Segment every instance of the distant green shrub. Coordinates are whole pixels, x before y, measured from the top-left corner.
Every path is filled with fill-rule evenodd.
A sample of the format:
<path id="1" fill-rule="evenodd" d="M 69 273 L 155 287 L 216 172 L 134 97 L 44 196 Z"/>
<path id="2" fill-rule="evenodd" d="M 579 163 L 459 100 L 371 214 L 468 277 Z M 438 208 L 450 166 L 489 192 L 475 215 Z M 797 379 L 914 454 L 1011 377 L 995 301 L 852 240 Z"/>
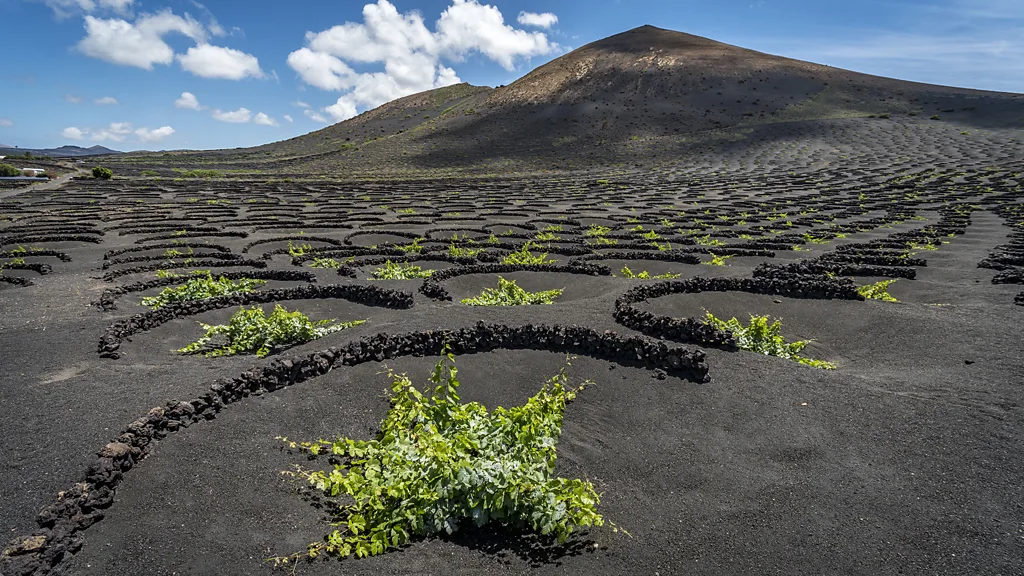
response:
<path id="1" fill-rule="evenodd" d="M 543 304 L 550 304 L 563 293 L 563 289 L 556 289 L 531 293 L 518 286 L 515 280 L 507 280 L 499 276 L 499 288 L 486 288 L 479 297 L 463 299 L 461 303 L 472 306 L 513 306 Z"/>
<path id="2" fill-rule="evenodd" d="M 857 290 L 859 294 L 867 299 L 872 299 L 881 300 L 887 302 L 897 302 L 899 301 L 888 292 L 888 287 L 897 280 L 891 279 L 882 281 L 872 284 L 859 287 Z"/>
<path id="3" fill-rule="evenodd" d="M 263 310 L 258 306 L 251 309 L 241 308 L 234 314 L 227 325 L 213 325 L 201 324 L 206 333 L 200 339 L 177 351 L 188 354 L 202 353 L 210 357 L 252 353 L 261 358 L 266 357 L 275 348 L 305 343 L 338 331 L 364 324 L 366 320 L 361 320 L 339 323 L 335 320 L 322 320 L 314 322 L 299 311 L 288 312 L 277 303 L 270 316 L 266 316 Z M 226 343 L 209 349 L 210 343 L 214 337 L 220 335 L 226 336 Z"/>
<path id="4" fill-rule="evenodd" d="M 22 174 L 21 170 L 10 164 L 0 163 L 0 177 L 14 177 L 21 176 Z"/>
<path id="5" fill-rule="evenodd" d="M 182 286 L 168 287 L 156 296 L 142 298 L 142 305 L 156 309 L 174 303 L 190 300 L 198 300 L 216 297 L 253 292 L 258 287 L 267 283 L 263 280 L 244 278 L 236 280 L 232 280 L 223 276 L 215 279 L 208 270 L 205 275 L 195 277 Z"/>
<path id="6" fill-rule="evenodd" d="M 424 270 L 419 266 L 406 263 L 394 263 L 389 260 L 383 266 L 373 271 L 371 280 L 405 280 L 421 278 L 425 278 L 433 274 L 434 270 Z"/>
<path id="7" fill-rule="evenodd" d="M 758 353 L 788 359 L 799 363 L 817 368 L 831 370 L 836 368 L 835 364 L 825 361 L 809 358 L 799 355 L 810 341 L 787 342 L 781 334 L 781 320 L 776 320 L 770 324 L 767 315 L 762 316 L 750 315 L 750 325 L 745 326 L 734 317 L 727 321 L 718 318 L 706 311 L 705 322 L 721 330 L 731 333 L 735 338 L 739 348 Z"/>
<path id="8" fill-rule="evenodd" d="M 536 246 L 533 243 L 527 242 L 521 247 L 519 251 L 513 252 L 505 256 L 501 262 L 502 264 L 525 265 L 541 265 L 554 263 L 555 261 L 548 258 L 548 253 L 538 255 L 534 255 L 529 249 Z"/>
<path id="9" fill-rule="evenodd" d="M 160 175 L 160 173 L 156 171 L 150 170 L 143 170 L 140 174 L 141 176 L 148 177 L 155 177 Z"/>
<path id="10" fill-rule="evenodd" d="M 679 278 L 682 274 L 674 273 L 668 273 L 652 276 L 648 271 L 642 271 L 638 273 L 634 273 L 629 267 L 624 267 L 619 271 L 623 278 L 640 279 L 674 279 Z"/>
<path id="11" fill-rule="evenodd" d="M 113 173 L 110 169 L 98 166 L 92 169 L 92 174 L 94 178 L 107 180 L 112 178 Z"/>

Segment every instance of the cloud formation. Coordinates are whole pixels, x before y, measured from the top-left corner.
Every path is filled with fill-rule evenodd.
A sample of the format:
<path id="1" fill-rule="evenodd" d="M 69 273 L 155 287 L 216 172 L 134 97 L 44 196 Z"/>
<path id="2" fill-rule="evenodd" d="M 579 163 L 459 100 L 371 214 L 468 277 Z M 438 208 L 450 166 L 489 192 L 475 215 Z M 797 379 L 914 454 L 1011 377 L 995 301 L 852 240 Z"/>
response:
<path id="1" fill-rule="evenodd" d="M 44 4 L 51 8 L 57 18 L 61 19 L 70 17 L 76 14 L 94 12 L 98 10 L 108 10 L 123 15 L 131 15 L 134 0 L 98 0 L 98 2 L 93 0 L 43 0 Z"/>
<path id="2" fill-rule="evenodd" d="M 216 120 L 229 123 L 251 123 L 259 125 L 274 126 L 279 126 L 277 120 L 262 112 L 254 114 L 248 109 L 244 107 L 240 107 L 239 109 L 232 111 L 213 110 L 212 117 Z"/>
<path id="3" fill-rule="evenodd" d="M 255 56 L 234 49 L 206 44 L 202 44 L 189 48 L 186 54 L 175 56 L 183 69 L 199 77 L 239 80 L 246 78 L 263 78 L 264 75 Z"/>
<path id="4" fill-rule="evenodd" d="M 454 0 L 440 15 L 432 31 L 427 27 L 421 14 L 417 12 L 401 13 L 387 0 L 363 6 L 363 23 L 348 22 L 317 33 L 307 32 L 305 46 L 291 53 L 286 61 L 306 84 L 328 91 L 344 92 L 336 103 L 323 109 L 338 122 L 355 116 L 358 112 L 410 94 L 459 83 L 460 79 L 454 69 L 444 65 L 443 60 L 460 62 L 472 54 L 479 54 L 512 71 L 517 60 L 555 52 L 560 48 L 542 32 L 529 32 L 506 25 L 499 8 L 473 0 Z M 356 72 L 350 65 L 383 64 L 383 71 Z"/>
<path id="5" fill-rule="evenodd" d="M 532 13 L 523 11 L 519 13 L 517 20 L 520 25 L 544 28 L 550 28 L 558 22 L 558 17 L 552 13 Z"/>
<path id="6" fill-rule="evenodd" d="M 132 124 L 128 122 L 117 122 L 109 124 L 106 128 L 93 129 L 73 127 L 64 128 L 61 132 L 61 136 L 67 139 L 78 141 L 87 140 L 95 142 L 123 142 L 134 133 L 138 142 L 149 143 L 159 142 L 176 132 L 171 126 L 165 126 L 154 129 L 143 127 L 133 130 Z"/>
<path id="7" fill-rule="evenodd" d="M 103 96 L 105 97 L 98 98 L 94 100 L 94 104 L 99 105 L 116 105 L 120 102 L 115 98 L 111 96 Z"/>
<path id="8" fill-rule="evenodd" d="M 85 133 L 77 127 L 67 127 L 61 131 L 61 136 L 68 139 L 79 141 L 85 139 Z"/>
<path id="9" fill-rule="evenodd" d="M 316 122 L 325 124 L 329 123 L 326 117 L 319 113 L 311 109 L 305 109 L 304 114 L 312 120 Z"/>
<path id="10" fill-rule="evenodd" d="M 213 118 L 219 121 L 231 123 L 248 123 L 251 119 L 252 115 L 251 111 L 241 106 L 239 109 L 232 111 L 227 111 L 215 110 L 212 114 Z"/>
<path id="11" fill-rule="evenodd" d="M 183 17 L 174 14 L 168 10 L 160 13 L 141 16 L 133 23 L 120 19 L 102 19 L 89 15 L 84 18 L 87 35 L 77 45 L 78 50 L 88 56 L 121 65 L 130 66 L 151 70 L 154 64 L 170 65 L 173 61 L 174 52 L 170 45 L 165 42 L 163 37 L 172 33 L 181 34 L 197 42 L 206 41 L 207 33 L 204 26 L 187 14 Z"/>
<path id="12" fill-rule="evenodd" d="M 0 118 L 0 127 L 6 127 L 13 126 L 14 122 L 9 119 L 5 118 Z"/>
<path id="13" fill-rule="evenodd" d="M 159 128 L 151 130 L 147 128 L 140 128 L 134 131 L 138 137 L 140 142 L 149 143 L 154 143 L 159 142 L 171 135 L 176 131 L 170 126 L 164 126 Z"/>
<path id="14" fill-rule="evenodd" d="M 264 113 L 260 112 L 255 115 L 252 120 L 254 124 L 272 126 L 278 126 L 278 122 Z"/>
<path id="15" fill-rule="evenodd" d="M 182 17 L 167 10 L 152 14 L 142 14 L 130 22 L 120 18 L 101 18 L 85 14 L 84 25 L 87 34 L 77 45 L 77 49 L 85 55 L 116 64 L 152 70 L 155 65 L 171 65 L 176 59 L 183 69 L 199 77 L 235 80 L 265 77 L 255 56 L 235 49 L 208 44 L 210 36 L 222 36 L 226 32 L 212 17 L 209 25 L 205 26 L 186 12 Z M 164 38 L 174 34 L 185 36 L 196 43 L 183 54 L 177 54 Z"/>
<path id="16" fill-rule="evenodd" d="M 190 92 L 183 92 L 179 98 L 174 101 L 175 107 L 184 109 L 199 110 L 203 109 L 195 95 Z"/>

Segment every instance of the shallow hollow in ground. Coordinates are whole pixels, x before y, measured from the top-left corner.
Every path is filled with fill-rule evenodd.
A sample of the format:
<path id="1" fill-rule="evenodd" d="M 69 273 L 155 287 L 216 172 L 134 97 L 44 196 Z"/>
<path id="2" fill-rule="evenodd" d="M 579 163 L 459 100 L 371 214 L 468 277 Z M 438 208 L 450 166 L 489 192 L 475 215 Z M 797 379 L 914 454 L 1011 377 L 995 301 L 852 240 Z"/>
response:
<path id="1" fill-rule="evenodd" d="M 296 485 L 279 474 L 295 464 L 322 465 L 286 451 L 275 436 L 303 439 L 346 437 L 372 439 L 388 407 L 386 395 L 391 383 L 380 362 L 337 369 L 322 377 L 230 406 L 213 421 L 196 424 L 160 442 L 150 457 L 128 474 L 107 517 L 87 532 L 88 544 L 76 561 L 76 574 L 142 573 L 154 569 L 160 573 L 273 574 L 263 558 L 300 551 L 332 530 L 323 514 L 296 493 Z M 588 378 L 596 382 L 567 407 L 556 472 L 559 476 L 590 479 L 604 496 L 599 511 L 621 524 L 629 524 L 635 540 L 604 528 L 577 539 L 565 549 L 579 556 L 564 556 L 556 550 L 548 559 L 547 574 L 567 568 L 588 572 L 610 561 L 623 571 L 640 557 L 672 549 L 670 533 L 677 520 L 679 504 L 665 506 L 700 475 L 670 463 L 693 449 L 682 429 L 692 426 L 692 408 L 686 401 L 699 387 L 674 378 L 656 379 L 649 370 L 624 367 L 591 357 L 576 357 L 566 369 L 575 383 Z M 321 561 L 301 569 L 306 573 L 437 573 L 458 565 L 464 571 L 483 573 L 506 563 L 505 570 L 526 571 L 531 563 L 531 539 L 514 532 L 485 548 L 474 542 L 471 528 L 455 537 L 415 542 L 411 547 L 369 560 Z M 521 405 L 566 364 L 565 354 L 534 351 L 498 351 L 457 357 L 462 402 L 478 401 L 488 407 Z M 422 390 L 436 357 L 404 357 L 385 362 L 398 372 L 406 372 Z M 599 539 L 613 551 L 581 550 L 590 539 Z M 654 472 L 678 468 L 671 478 Z"/>

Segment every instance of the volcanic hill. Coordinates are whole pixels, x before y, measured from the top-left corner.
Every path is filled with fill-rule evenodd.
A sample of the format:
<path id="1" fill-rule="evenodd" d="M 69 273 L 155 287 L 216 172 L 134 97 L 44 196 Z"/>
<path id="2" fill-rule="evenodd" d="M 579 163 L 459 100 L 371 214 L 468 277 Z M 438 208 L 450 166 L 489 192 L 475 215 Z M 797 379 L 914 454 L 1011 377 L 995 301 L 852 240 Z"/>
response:
<path id="1" fill-rule="evenodd" d="M 581 47 L 538 68 L 510 85 L 492 88 L 460 84 L 411 95 L 310 134 L 253 148 L 171 156 L 168 162 L 268 169 L 268 165 L 284 172 L 350 174 L 469 168 L 487 171 L 585 167 L 623 163 L 675 161 L 692 149 L 821 133 L 821 124 L 851 119 L 922 126 L 942 119 L 948 126 L 995 129 L 1019 125 L 1024 113 L 1024 96 L 946 87 L 889 79 L 766 54 L 683 33 L 644 26 Z"/>

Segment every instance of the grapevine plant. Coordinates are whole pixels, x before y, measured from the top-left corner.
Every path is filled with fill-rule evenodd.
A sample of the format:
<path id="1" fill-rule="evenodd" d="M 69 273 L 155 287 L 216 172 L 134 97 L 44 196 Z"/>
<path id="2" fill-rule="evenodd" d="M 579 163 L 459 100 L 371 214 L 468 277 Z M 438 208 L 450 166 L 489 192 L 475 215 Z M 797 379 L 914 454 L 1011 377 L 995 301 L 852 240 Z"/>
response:
<path id="1" fill-rule="evenodd" d="M 433 274 L 434 270 L 424 270 L 419 266 L 407 263 L 394 263 L 388 259 L 383 266 L 373 271 L 371 280 L 404 280 L 422 278 L 426 278 Z"/>
<path id="2" fill-rule="evenodd" d="M 333 269 L 340 268 L 341 264 L 336 259 L 327 257 L 320 257 L 312 259 L 310 266 L 314 268 Z"/>
<path id="3" fill-rule="evenodd" d="M 460 247 L 453 244 L 449 246 L 448 251 L 449 256 L 456 258 L 474 258 L 484 251 L 484 248 L 472 248 Z"/>
<path id="4" fill-rule="evenodd" d="M 872 299 L 881 300 L 885 302 L 897 302 L 899 301 L 888 292 L 888 287 L 897 280 L 883 280 L 876 283 L 858 287 L 857 292 L 866 299 Z"/>
<path id="5" fill-rule="evenodd" d="M 531 242 L 526 242 L 518 251 L 507 254 L 501 261 L 502 264 L 519 265 L 540 265 L 551 264 L 556 261 L 548 258 L 548 253 L 534 255 L 530 249 L 538 246 Z"/>
<path id="6" fill-rule="evenodd" d="M 322 320 L 313 322 L 305 315 L 298 311 L 289 312 L 277 303 L 270 317 L 266 316 L 262 308 L 258 306 L 248 309 L 242 307 L 233 315 L 227 325 L 211 325 L 199 323 L 206 332 L 200 339 L 177 351 L 183 353 L 190 354 L 202 352 L 205 356 L 212 357 L 252 353 L 261 358 L 268 356 L 275 348 L 300 344 L 318 339 L 329 334 L 363 324 L 367 320 L 361 320 L 339 323 L 335 320 Z M 213 338 L 220 335 L 226 336 L 226 344 L 209 349 L 209 345 Z"/>
<path id="7" fill-rule="evenodd" d="M 803 341 L 787 342 L 781 334 L 782 322 L 777 319 L 769 325 L 769 317 L 750 315 L 750 325 L 745 326 L 734 317 L 727 321 L 718 318 L 706 311 L 705 322 L 721 330 L 730 332 L 736 340 L 739 348 L 766 355 L 788 359 L 798 363 L 818 368 L 831 370 L 836 368 L 835 364 L 825 361 L 808 358 L 800 355 L 802 351 L 810 341 Z"/>
<path id="8" fill-rule="evenodd" d="M 565 369 L 545 383 L 539 392 L 522 406 L 489 410 L 479 403 L 461 403 L 454 357 L 447 349 L 430 376 L 433 393 L 420 393 L 407 376 L 388 371 L 393 380 L 391 406 L 375 439 L 367 441 L 344 437 L 334 441 L 296 442 L 280 437 L 288 446 L 313 457 L 328 455 L 334 459 L 331 470 L 307 470 L 299 466 L 283 473 L 304 480 L 335 503 L 335 530 L 323 541 L 312 543 L 304 554 L 272 559 L 281 564 L 326 553 L 343 557 L 380 555 L 413 539 L 454 532 L 472 522 L 477 528 L 492 523 L 554 536 L 562 544 L 578 529 L 605 524 L 597 509 L 600 499 L 591 481 L 554 477 L 557 443 L 560 436 L 565 407 L 588 383 L 570 389 Z"/>
<path id="9" fill-rule="evenodd" d="M 175 287 L 168 287 L 155 296 L 142 298 L 142 305 L 156 309 L 174 303 L 189 300 L 197 300 L 222 296 L 252 292 L 258 287 L 267 283 L 263 280 L 244 278 L 237 280 L 232 280 L 223 276 L 214 279 L 210 271 L 205 271 L 205 275 L 198 275 L 187 282 L 183 285 Z"/>
<path id="10" fill-rule="evenodd" d="M 711 260 L 706 262 L 702 262 L 702 264 L 714 266 L 725 266 L 725 261 L 733 257 L 730 255 L 717 255 L 710 252 Z"/>
<path id="11" fill-rule="evenodd" d="M 461 303 L 472 306 L 512 306 L 542 304 L 552 304 L 556 298 L 562 294 L 563 289 L 556 289 L 531 293 L 518 286 L 515 280 L 507 280 L 500 276 L 498 277 L 499 284 L 498 288 L 486 288 L 479 297 L 463 299 Z"/>
<path id="12" fill-rule="evenodd" d="M 629 267 L 623 267 L 620 271 L 622 277 L 634 279 L 674 279 L 678 278 L 682 275 L 678 273 L 666 273 L 652 276 L 648 271 L 642 271 L 638 273 L 634 273 Z"/>

